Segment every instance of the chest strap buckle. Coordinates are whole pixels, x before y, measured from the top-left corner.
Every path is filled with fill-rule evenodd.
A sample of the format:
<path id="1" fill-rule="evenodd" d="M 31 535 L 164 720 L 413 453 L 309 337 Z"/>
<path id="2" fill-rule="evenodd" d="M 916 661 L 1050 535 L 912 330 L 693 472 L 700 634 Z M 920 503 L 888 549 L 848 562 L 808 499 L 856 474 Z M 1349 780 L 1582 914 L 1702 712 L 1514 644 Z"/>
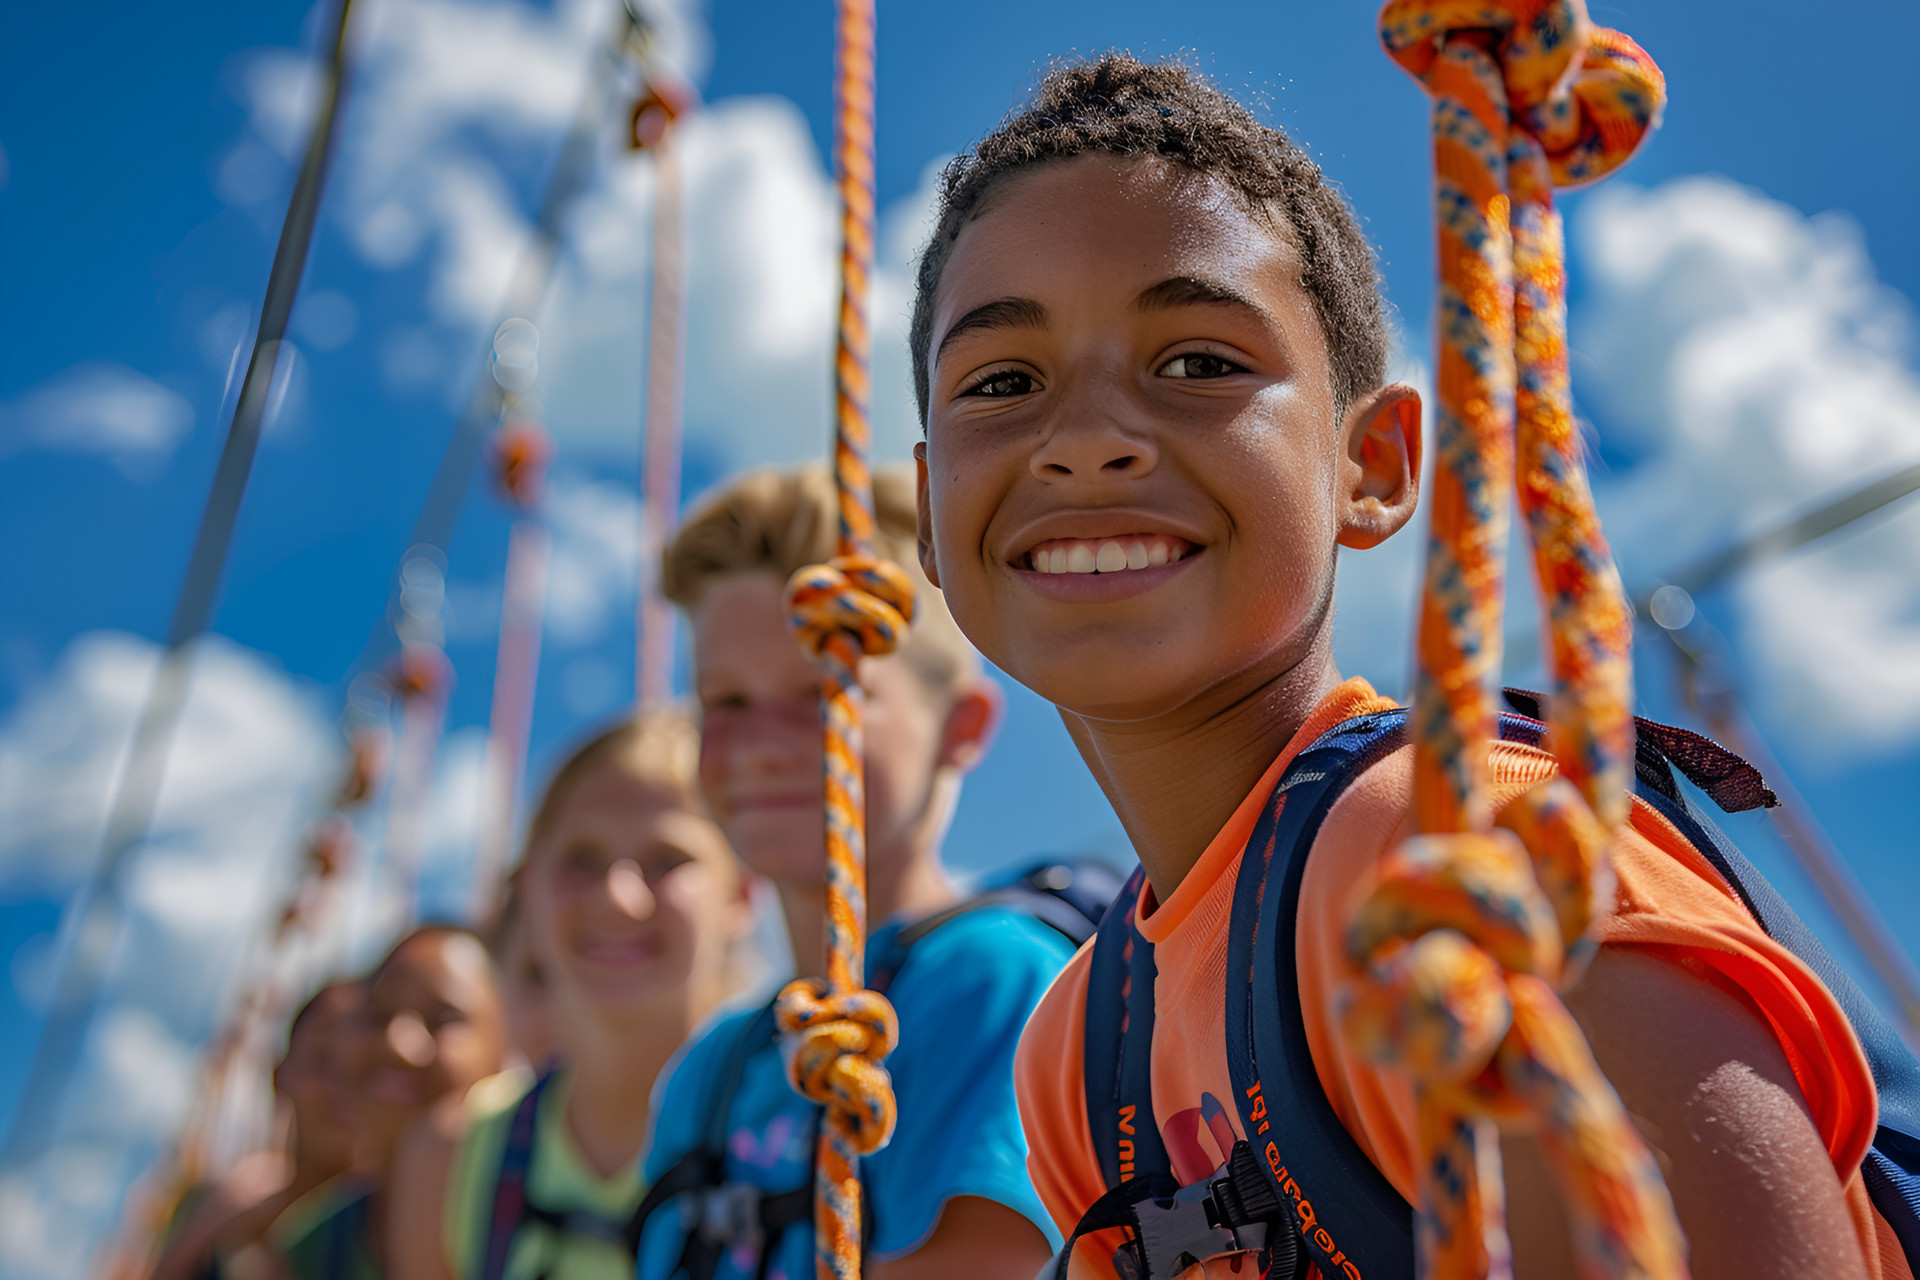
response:
<path id="1" fill-rule="evenodd" d="M 695 1192 L 684 1199 L 682 1211 L 688 1233 L 697 1235 L 705 1243 L 726 1250 L 746 1248 L 757 1256 L 763 1243 L 763 1232 L 760 1189 L 748 1183 L 733 1182 Z"/>

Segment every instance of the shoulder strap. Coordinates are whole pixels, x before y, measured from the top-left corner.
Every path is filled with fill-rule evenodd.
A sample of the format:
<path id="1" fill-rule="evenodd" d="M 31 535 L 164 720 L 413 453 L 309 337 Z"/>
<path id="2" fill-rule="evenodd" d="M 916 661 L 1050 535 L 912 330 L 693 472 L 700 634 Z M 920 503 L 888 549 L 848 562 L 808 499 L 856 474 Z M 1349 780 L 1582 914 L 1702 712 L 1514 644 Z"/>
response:
<path id="1" fill-rule="evenodd" d="M 1112 1187 L 1144 1178 L 1172 1180 L 1172 1169 L 1153 1113 L 1150 1076 L 1154 1017 L 1154 983 L 1157 972 L 1152 945 L 1133 927 L 1138 900 L 1145 884 L 1144 869 L 1137 869 L 1102 917 L 1090 958 L 1083 1045 L 1085 1096 L 1090 1133 L 1106 1185 Z"/>
<path id="2" fill-rule="evenodd" d="M 652 1213 L 682 1194 L 718 1187 L 723 1181 L 727 1118 L 748 1061 L 759 1050 L 772 1042 L 777 1028 L 771 1000 L 743 1025 L 728 1049 L 726 1058 L 705 1096 L 700 1141 L 651 1186 L 626 1223 L 622 1235 L 637 1256 L 640 1240 Z"/>
<path id="3" fill-rule="evenodd" d="M 1323 1092 L 1311 1058 L 1301 1010 L 1294 940 L 1301 882 L 1309 850 L 1328 811 L 1354 778 L 1405 742 L 1406 711 L 1396 710 L 1345 721 L 1297 755 L 1278 782 L 1241 858 L 1229 932 L 1225 1016 L 1228 1061 L 1243 1130 L 1322 1272 L 1330 1277 L 1365 1275 L 1370 1280 L 1414 1276 L 1412 1209 L 1354 1142 Z"/>
<path id="4" fill-rule="evenodd" d="M 527 1213 L 527 1185 L 533 1152 L 539 1102 L 554 1076 L 550 1071 L 538 1079 L 517 1104 L 511 1119 L 495 1185 L 481 1280 L 503 1280 L 513 1239 Z"/>
<path id="5" fill-rule="evenodd" d="M 1013 882 L 988 889 L 902 927 L 868 957 L 867 976 L 870 989 L 884 994 L 903 968 L 915 946 L 946 923 L 984 908 L 999 907 L 1025 914 L 1054 930 L 1077 947 L 1093 935 L 1105 898 L 1112 894 L 1099 895 L 1098 886 L 1085 883 L 1094 880 L 1092 865 L 1058 863 L 1034 868 Z"/>
<path id="6" fill-rule="evenodd" d="M 1229 929 L 1226 1028 L 1228 1061 L 1244 1131 L 1321 1272 L 1330 1277 L 1363 1275 L 1373 1280 L 1414 1275 L 1412 1209 L 1351 1137 L 1321 1088 L 1304 1029 L 1295 946 L 1300 890 L 1308 855 L 1328 812 L 1354 779 L 1405 743 L 1407 712 L 1398 708 L 1339 724 L 1295 757 L 1276 786 L 1243 854 Z M 1498 727 L 1502 739 L 1538 744 L 1545 727 L 1535 719 L 1502 714 Z"/>

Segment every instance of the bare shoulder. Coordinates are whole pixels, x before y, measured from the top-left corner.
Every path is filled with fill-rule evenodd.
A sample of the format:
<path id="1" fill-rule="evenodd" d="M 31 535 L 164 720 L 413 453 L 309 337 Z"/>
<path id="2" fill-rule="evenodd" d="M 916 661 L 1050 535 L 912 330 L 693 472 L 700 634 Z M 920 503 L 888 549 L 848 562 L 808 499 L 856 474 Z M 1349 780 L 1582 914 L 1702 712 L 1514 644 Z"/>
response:
<path id="1" fill-rule="evenodd" d="M 1595 1056 L 1662 1165 L 1689 1243 L 1691 1271 L 1696 1280 L 1808 1276 L 1857 1277 L 1867 1274 L 1839 1179 L 1783 1050 L 1759 1011 L 1739 997 L 1671 959 L 1631 947 L 1605 947 L 1566 1001 L 1588 1035 Z M 1506 1143 L 1516 1273 L 1520 1278 L 1572 1274 L 1563 1219 L 1531 1140 Z"/>
<path id="2" fill-rule="evenodd" d="M 388 1274 L 395 1280 L 453 1280 L 443 1245 L 443 1215 L 454 1159 L 469 1125 L 459 1099 L 449 1099 L 420 1116 L 404 1132 L 395 1153 L 387 1191 L 390 1209 L 385 1229 L 384 1252 Z"/>

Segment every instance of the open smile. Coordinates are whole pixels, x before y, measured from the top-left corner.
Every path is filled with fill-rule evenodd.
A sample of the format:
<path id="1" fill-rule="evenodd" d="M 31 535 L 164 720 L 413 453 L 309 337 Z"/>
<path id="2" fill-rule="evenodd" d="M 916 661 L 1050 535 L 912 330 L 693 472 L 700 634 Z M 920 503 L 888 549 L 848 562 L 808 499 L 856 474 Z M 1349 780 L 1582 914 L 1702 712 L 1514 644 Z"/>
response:
<path id="1" fill-rule="evenodd" d="M 1046 539 L 1013 560 L 1009 566 L 1017 580 L 1044 598 L 1073 603 L 1103 603 L 1127 599 L 1148 592 L 1187 570 L 1206 549 L 1178 536 L 1159 533 L 1133 533 L 1110 537 Z"/>
<path id="2" fill-rule="evenodd" d="M 1198 548 L 1180 537 L 1156 533 L 1143 533 L 1107 538 L 1054 538 L 1039 543 L 1022 557 L 1026 563 L 1018 566 L 1038 573 L 1056 575 L 1067 574 L 1084 575 L 1135 572 L 1179 562 Z"/>

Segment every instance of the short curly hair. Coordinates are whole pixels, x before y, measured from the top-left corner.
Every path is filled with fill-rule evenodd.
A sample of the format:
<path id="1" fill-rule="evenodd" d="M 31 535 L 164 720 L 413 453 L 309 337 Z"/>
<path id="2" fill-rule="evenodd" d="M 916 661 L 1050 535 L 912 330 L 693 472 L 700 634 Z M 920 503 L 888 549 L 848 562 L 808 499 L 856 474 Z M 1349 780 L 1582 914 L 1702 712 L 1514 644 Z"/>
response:
<path id="1" fill-rule="evenodd" d="M 920 259 L 910 337 L 917 402 L 923 429 L 928 417 L 934 295 L 959 235 L 994 186 L 1027 169 L 1088 154 L 1159 158 L 1222 180 L 1254 209 L 1278 213 L 1302 259 L 1302 286 L 1311 298 L 1328 347 L 1336 411 L 1384 383 L 1389 340 L 1375 257 L 1344 197 L 1303 149 L 1279 130 L 1260 124 L 1246 108 L 1178 61 L 1145 63 L 1125 53 L 1110 53 L 1093 61 L 1058 65 L 1043 78 L 1031 101 L 944 169 L 941 177 L 938 222 Z"/>

